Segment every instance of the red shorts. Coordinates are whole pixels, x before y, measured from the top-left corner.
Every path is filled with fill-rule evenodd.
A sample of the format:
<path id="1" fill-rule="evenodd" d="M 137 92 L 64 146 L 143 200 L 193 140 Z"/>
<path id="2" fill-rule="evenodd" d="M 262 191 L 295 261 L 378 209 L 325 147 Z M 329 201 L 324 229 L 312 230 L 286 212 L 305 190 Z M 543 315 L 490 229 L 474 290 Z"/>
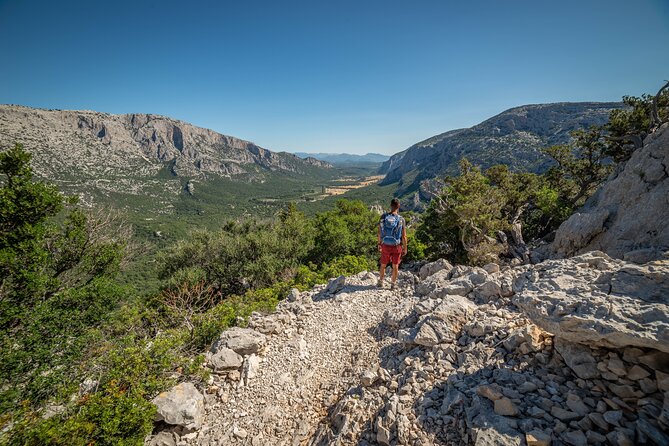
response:
<path id="1" fill-rule="evenodd" d="M 381 264 L 387 264 L 392 263 L 394 266 L 400 263 L 402 252 L 402 246 L 400 245 L 395 246 L 382 244 L 381 247 Z"/>

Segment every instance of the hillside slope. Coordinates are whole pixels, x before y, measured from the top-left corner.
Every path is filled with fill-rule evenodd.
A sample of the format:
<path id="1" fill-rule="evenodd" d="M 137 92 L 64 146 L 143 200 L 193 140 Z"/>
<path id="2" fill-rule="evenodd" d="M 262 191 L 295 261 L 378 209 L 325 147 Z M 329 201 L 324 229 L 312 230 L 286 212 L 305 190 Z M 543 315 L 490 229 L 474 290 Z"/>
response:
<path id="1" fill-rule="evenodd" d="M 547 167 L 548 160 L 541 152 L 542 148 L 567 142 L 571 131 L 593 125 L 601 125 L 608 121 L 609 112 L 614 109 L 623 107 L 623 103 L 607 103 L 584 102 L 525 105 L 507 110 L 471 128 L 453 130 L 422 141 L 395 155 L 382 166 L 380 173 L 386 174 L 382 184 L 397 183 L 399 196 L 419 190 L 423 181 L 448 174 L 457 174 L 458 162 L 463 156 L 484 168 L 496 164 L 506 164 L 517 170 L 539 172 Z"/>
<path id="2" fill-rule="evenodd" d="M 273 152 L 246 141 L 163 116 L 144 114 L 115 115 L 90 111 L 45 110 L 11 105 L 0 105 L 0 148 L 7 148 L 19 141 L 34 155 L 33 165 L 38 176 L 58 185 L 62 190 L 80 195 L 87 201 L 94 201 L 117 194 L 135 196 L 141 199 L 149 199 L 168 207 L 177 194 L 194 191 L 193 185 L 185 189 L 188 180 L 228 179 L 239 183 L 261 183 L 271 178 L 273 173 L 297 176 L 318 176 L 331 165 L 312 158 L 302 159 L 292 154 Z"/>

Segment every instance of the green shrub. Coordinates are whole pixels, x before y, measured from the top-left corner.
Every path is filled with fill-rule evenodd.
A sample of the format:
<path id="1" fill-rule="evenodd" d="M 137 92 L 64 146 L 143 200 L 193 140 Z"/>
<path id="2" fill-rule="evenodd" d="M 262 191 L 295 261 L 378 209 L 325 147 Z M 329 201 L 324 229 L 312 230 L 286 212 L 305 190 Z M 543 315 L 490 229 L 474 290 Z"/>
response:
<path id="1" fill-rule="evenodd" d="M 379 216 L 370 210 L 360 201 L 338 200 L 334 210 L 315 215 L 315 239 L 313 251 L 308 255 L 307 260 L 317 264 L 322 264 L 337 258 L 349 255 L 373 258 L 377 255 L 377 228 Z"/>

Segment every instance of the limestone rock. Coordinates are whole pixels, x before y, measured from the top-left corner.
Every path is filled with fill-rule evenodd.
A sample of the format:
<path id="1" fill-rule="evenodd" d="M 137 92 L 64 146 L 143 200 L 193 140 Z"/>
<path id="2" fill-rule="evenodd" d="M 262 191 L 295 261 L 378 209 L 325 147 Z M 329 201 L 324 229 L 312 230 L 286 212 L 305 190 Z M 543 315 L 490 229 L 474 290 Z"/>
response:
<path id="1" fill-rule="evenodd" d="M 225 371 L 233 369 L 239 369 L 242 364 L 242 357 L 234 351 L 226 347 L 222 347 L 217 350 L 217 352 L 209 357 L 209 362 L 215 371 Z"/>
<path id="2" fill-rule="evenodd" d="M 295 302 L 299 300 L 300 296 L 300 291 L 295 288 L 292 288 L 289 292 L 286 298 L 287 302 Z"/>
<path id="3" fill-rule="evenodd" d="M 431 315 L 423 318 L 419 324 L 410 332 L 409 336 L 406 340 L 406 342 L 412 343 L 423 346 L 428 347 L 447 342 L 451 342 L 456 338 L 456 334 L 446 322 L 440 318 Z"/>
<path id="4" fill-rule="evenodd" d="M 520 446 L 523 442 L 524 436 L 510 425 L 508 419 L 487 410 L 484 410 L 472 420 L 472 424 L 471 433 L 474 439 L 474 445 L 481 446 Z"/>
<path id="5" fill-rule="evenodd" d="M 599 189 L 586 203 L 584 208 L 561 225 L 556 234 L 553 249 L 563 256 L 593 250 L 601 250 L 616 258 L 622 258 L 625 253 L 651 247 L 658 255 L 669 248 L 669 207 L 666 200 L 669 195 L 669 139 L 669 124 L 664 124 L 660 129 L 646 138 L 643 147 L 634 151 L 631 157 L 620 170 Z"/>
<path id="6" fill-rule="evenodd" d="M 583 432 L 579 430 L 574 430 L 576 431 L 571 431 L 567 432 L 562 435 L 563 440 L 569 445 L 576 446 L 587 446 L 588 442 L 586 436 Z"/>
<path id="7" fill-rule="evenodd" d="M 520 413 L 516 405 L 508 398 L 504 397 L 494 401 L 494 410 L 496 414 L 504 416 L 516 416 Z"/>
<path id="8" fill-rule="evenodd" d="M 444 287 L 449 283 L 451 279 L 450 275 L 452 271 L 447 269 L 442 269 L 426 277 L 426 279 L 419 282 L 416 288 L 416 294 L 419 296 L 425 296 L 429 294 L 438 289 L 442 289 Z"/>
<path id="9" fill-rule="evenodd" d="M 239 327 L 233 327 L 223 332 L 217 341 L 212 345 L 211 351 L 215 354 L 218 353 L 219 349 L 225 347 L 232 350 L 241 355 L 248 355 L 254 353 L 258 353 L 265 344 L 267 339 L 266 336 L 251 329 Z"/>
<path id="10" fill-rule="evenodd" d="M 582 379 L 591 379 L 599 376 L 599 372 L 597 368 L 597 361 L 592 355 L 591 350 L 581 345 L 562 340 L 561 338 L 558 338 L 555 343 L 555 349 L 562 357 L 568 367 L 572 369 L 577 376 Z"/>
<path id="11" fill-rule="evenodd" d="M 260 366 L 260 358 L 254 354 L 249 355 L 244 361 L 242 373 L 242 380 L 246 383 L 257 376 Z"/>
<path id="12" fill-rule="evenodd" d="M 199 429 L 201 425 L 204 413 L 204 396 L 190 383 L 181 383 L 169 390 L 158 395 L 152 402 L 157 408 L 156 421 L 164 421 L 169 424 L 182 426 L 188 429 Z"/>
<path id="13" fill-rule="evenodd" d="M 657 385 L 659 389 L 660 390 L 664 392 L 669 392 L 669 374 L 656 370 L 655 372 L 657 380 Z"/>
<path id="14" fill-rule="evenodd" d="M 438 318 L 446 322 L 456 334 L 459 333 L 462 328 L 472 315 L 476 307 L 471 301 L 461 296 L 453 295 L 447 295 L 439 305 L 435 307 L 432 314 Z"/>
<path id="15" fill-rule="evenodd" d="M 345 287 L 346 283 L 346 276 L 340 276 L 330 280 L 327 285 L 325 289 L 325 293 L 330 294 L 335 294 Z"/>
<path id="16" fill-rule="evenodd" d="M 526 434 L 526 440 L 527 446 L 551 446 L 551 437 L 544 432 L 539 430 L 532 430 Z"/>
<path id="17" fill-rule="evenodd" d="M 171 432 L 165 431 L 161 431 L 151 438 L 147 446 L 177 446 L 175 441 L 174 436 Z"/>
<path id="18" fill-rule="evenodd" d="M 600 209 L 586 213 L 576 212 L 557 229 L 553 247 L 559 256 L 563 257 L 571 255 L 575 253 L 581 248 L 588 245 L 595 236 L 601 233 L 604 229 L 604 225 L 611 212 L 606 209 Z"/>
<path id="19" fill-rule="evenodd" d="M 553 406 L 551 410 L 551 415 L 560 420 L 566 422 L 579 419 L 580 415 L 574 412 L 568 411 L 558 406 Z"/>
<path id="20" fill-rule="evenodd" d="M 500 268 L 498 264 L 494 263 L 489 263 L 485 265 L 484 264 L 483 268 L 487 273 L 491 274 L 498 273 L 500 270 Z"/>
<path id="21" fill-rule="evenodd" d="M 489 385 L 482 385 L 477 387 L 476 392 L 479 395 L 483 396 L 491 401 L 495 401 L 501 399 L 504 395 L 499 389 Z"/>
<path id="22" fill-rule="evenodd" d="M 361 382 L 363 386 L 368 387 L 375 383 L 378 378 L 377 374 L 374 372 L 370 370 L 365 370 L 361 375 Z"/>
<path id="23" fill-rule="evenodd" d="M 481 285 L 476 288 L 477 293 L 486 299 L 488 299 L 502 295 L 502 289 L 500 283 L 496 280 L 488 280 Z"/>
<path id="24" fill-rule="evenodd" d="M 569 259 L 556 261 L 547 261 L 533 273 L 526 274 L 516 281 L 520 291 L 511 299 L 538 326 L 559 338 L 569 341 L 611 348 L 620 348 L 631 346 L 656 349 L 669 353 L 669 293 L 665 291 L 669 285 L 669 261 L 655 262 L 643 266 L 626 264 L 621 261 L 615 262 L 603 253 L 589 253 Z"/>
<path id="25" fill-rule="evenodd" d="M 447 260 L 443 259 L 439 259 L 439 260 L 432 262 L 426 264 L 421 267 L 419 273 L 419 279 L 424 280 L 428 277 L 440 271 L 445 270 L 448 274 L 452 268 L 452 266 Z"/>

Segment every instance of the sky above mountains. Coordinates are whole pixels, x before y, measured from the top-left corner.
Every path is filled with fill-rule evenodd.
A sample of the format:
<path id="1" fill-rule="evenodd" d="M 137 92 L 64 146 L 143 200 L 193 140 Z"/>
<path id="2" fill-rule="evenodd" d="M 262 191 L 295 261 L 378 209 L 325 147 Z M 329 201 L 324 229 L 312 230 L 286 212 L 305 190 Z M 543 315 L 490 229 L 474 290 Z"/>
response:
<path id="1" fill-rule="evenodd" d="M 515 105 L 567 101 L 617 101 L 626 94 L 654 93 L 669 76 L 669 57 L 664 57 L 669 41 L 669 0 L 564 0 L 559 2 L 476 0 L 460 2 L 442 0 L 272 1 L 116 1 L 112 2 L 0 0 L 0 102 L 46 108 L 89 109 L 113 113 L 159 113 L 251 141 L 269 149 L 308 152 L 395 153 L 422 139 L 455 128 L 468 127 Z"/>

